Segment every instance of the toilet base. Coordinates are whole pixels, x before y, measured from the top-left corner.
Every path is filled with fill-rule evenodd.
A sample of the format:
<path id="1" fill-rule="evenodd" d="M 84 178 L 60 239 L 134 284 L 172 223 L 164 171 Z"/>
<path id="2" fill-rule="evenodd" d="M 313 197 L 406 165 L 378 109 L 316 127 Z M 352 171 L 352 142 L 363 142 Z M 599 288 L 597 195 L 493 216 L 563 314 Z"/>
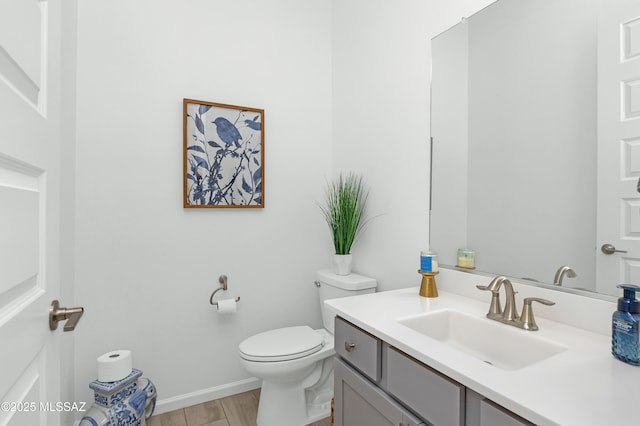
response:
<path id="1" fill-rule="evenodd" d="M 304 399 L 305 394 L 304 390 L 295 390 L 278 388 L 277 384 L 269 383 L 263 383 L 258 409 L 257 422 L 257 426 L 299 426 L 306 425 L 325 418 L 331 416 L 331 400 L 333 393 L 328 391 L 329 399 L 325 402 L 316 401 L 312 402 L 308 402 Z"/>
<path id="2" fill-rule="evenodd" d="M 314 370 L 303 383 L 293 386 L 271 381 L 263 381 L 258 409 L 257 426 L 302 426 L 330 416 L 331 412 L 331 400 L 333 396 L 333 356 L 319 362 Z"/>

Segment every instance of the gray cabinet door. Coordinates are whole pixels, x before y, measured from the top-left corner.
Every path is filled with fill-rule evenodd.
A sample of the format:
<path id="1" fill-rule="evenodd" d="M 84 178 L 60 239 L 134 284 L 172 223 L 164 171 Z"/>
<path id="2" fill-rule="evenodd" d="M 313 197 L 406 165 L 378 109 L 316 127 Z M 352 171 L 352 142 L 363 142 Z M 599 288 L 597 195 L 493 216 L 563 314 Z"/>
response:
<path id="1" fill-rule="evenodd" d="M 533 426 L 535 425 L 487 399 L 483 396 L 467 388 L 466 393 L 466 426 Z"/>
<path id="2" fill-rule="evenodd" d="M 334 415 L 334 426 L 422 426 L 426 425 L 410 413 L 373 384 L 351 368 L 340 359 L 336 359 L 334 372 L 335 388 L 334 396 L 335 400 Z"/>
<path id="3" fill-rule="evenodd" d="M 386 347 L 386 390 L 397 399 L 430 423 L 436 426 L 463 426 L 465 417 L 465 387 L 408 356 L 394 348 Z"/>

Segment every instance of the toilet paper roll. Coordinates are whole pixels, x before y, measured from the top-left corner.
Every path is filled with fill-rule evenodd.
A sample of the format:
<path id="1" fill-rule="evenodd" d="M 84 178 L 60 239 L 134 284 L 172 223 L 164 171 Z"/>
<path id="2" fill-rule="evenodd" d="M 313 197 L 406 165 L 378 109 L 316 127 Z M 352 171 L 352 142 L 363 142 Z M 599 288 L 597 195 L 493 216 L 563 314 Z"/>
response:
<path id="1" fill-rule="evenodd" d="M 237 303 L 235 299 L 222 299 L 217 302 L 217 309 L 219 314 L 231 314 L 236 312 L 237 307 Z"/>
<path id="2" fill-rule="evenodd" d="M 98 381 L 103 382 L 112 382 L 120 380 L 128 376 L 132 371 L 132 354 L 130 350 L 118 350 L 106 353 L 97 358 L 98 368 Z"/>

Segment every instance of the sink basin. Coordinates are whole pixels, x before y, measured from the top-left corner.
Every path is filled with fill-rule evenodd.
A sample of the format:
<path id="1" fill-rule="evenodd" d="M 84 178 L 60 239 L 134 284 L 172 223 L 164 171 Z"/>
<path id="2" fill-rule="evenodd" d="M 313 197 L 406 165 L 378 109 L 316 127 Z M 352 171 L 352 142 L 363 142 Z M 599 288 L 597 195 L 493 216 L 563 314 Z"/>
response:
<path id="1" fill-rule="evenodd" d="M 452 347 L 498 368 L 506 370 L 517 370 L 541 361 L 564 351 L 567 347 L 534 334 L 535 332 L 527 331 L 491 320 L 483 316 L 477 317 L 460 311 L 448 309 L 396 320 L 401 324 L 429 337 L 440 341 Z"/>

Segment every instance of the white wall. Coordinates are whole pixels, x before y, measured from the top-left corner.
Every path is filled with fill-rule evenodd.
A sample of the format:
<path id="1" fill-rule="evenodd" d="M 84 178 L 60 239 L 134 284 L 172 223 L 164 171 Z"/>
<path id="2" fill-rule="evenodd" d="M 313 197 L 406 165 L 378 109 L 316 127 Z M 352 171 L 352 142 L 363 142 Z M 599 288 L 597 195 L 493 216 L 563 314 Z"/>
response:
<path id="1" fill-rule="evenodd" d="M 78 32 L 75 268 L 76 298 L 87 310 L 76 332 L 76 400 L 92 401 L 88 383 L 96 377 L 95 357 L 112 349 L 131 348 L 135 365 L 158 386 L 161 411 L 224 391 L 248 378 L 237 360 L 237 343 L 260 330 L 295 324 L 321 325 L 313 279 L 316 268 L 327 266 L 332 246 L 315 202 L 322 198 L 325 179 L 335 170 L 360 170 L 371 187 L 371 215 L 379 215 L 354 249 L 356 271 L 378 278 L 382 290 L 417 285 L 418 253 L 428 242 L 429 39 L 491 0 L 445 2 L 360 0 L 310 1 L 281 0 L 95 1 L 78 2 Z M 185 97 L 265 109 L 266 149 L 265 210 L 186 210 L 182 208 L 182 141 L 181 100 Z M 230 296 L 242 296 L 237 315 L 222 318 L 207 303 L 220 273 L 229 275 Z"/>
<path id="2" fill-rule="evenodd" d="M 92 401 L 88 383 L 96 378 L 96 357 L 108 351 L 127 347 L 134 352 L 134 364 L 157 385 L 160 401 L 201 392 L 205 400 L 226 386 L 248 379 L 237 357 L 237 344 L 249 335 L 275 327 L 304 324 L 319 327 L 321 323 L 313 272 L 327 266 L 332 244 L 315 200 L 321 200 L 326 176 L 331 174 L 331 3 L 326 1 L 271 0 L 267 1 L 143 0 L 79 1 L 78 30 L 76 193 L 76 299 L 87 310 L 76 332 L 76 399 Z M 183 97 L 265 109 L 265 209 L 182 209 L 182 102 Z M 208 300 L 221 273 L 229 276 L 229 291 L 220 297 L 242 297 L 235 316 L 218 316 Z M 175 407 L 167 404 L 159 410 Z"/>

